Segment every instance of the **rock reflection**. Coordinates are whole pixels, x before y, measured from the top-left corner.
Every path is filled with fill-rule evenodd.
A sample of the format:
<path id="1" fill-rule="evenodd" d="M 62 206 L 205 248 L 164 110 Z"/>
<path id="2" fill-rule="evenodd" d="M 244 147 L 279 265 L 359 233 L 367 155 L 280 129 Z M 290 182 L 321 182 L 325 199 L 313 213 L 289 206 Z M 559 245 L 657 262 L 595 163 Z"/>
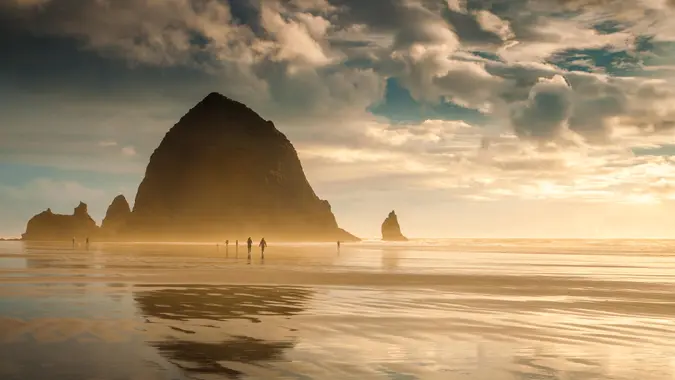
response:
<path id="1" fill-rule="evenodd" d="M 249 337 L 241 336 L 219 343 L 203 343 L 191 341 L 169 341 L 152 343 L 159 351 L 161 355 L 167 357 L 175 365 L 186 371 L 203 374 L 216 374 L 225 375 L 231 378 L 237 378 L 244 375 L 243 372 L 227 367 L 220 363 L 227 362 L 236 362 L 250 364 L 281 360 L 284 350 L 293 347 L 293 342 L 269 342 Z"/>
<path id="2" fill-rule="evenodd" d="M 232 368 L 232 363 L 261 367 L 266 362 L 283 360 L 284 351 L 296 345 L 293 340 L 264 340 L 242 335 L 241 330 L 220 322 L 238 320 L 242 322 L 262 323 L 264 317 L 288 317 L 303 312 L 313 292 L 307 289 L 291 287 L 229 286 L 218 287 L 186 286 L 153 290 L 143 290 L 148 286 L 139 286 L 134 298 L 140 312 L 151 325 L 164 324 L 169 330 L 188 336 L 184 338 L 164 338 L 150 343 L 161 355 L 186 372 L 197 374 L 215 374 L 233 379 L 245 375 L 240 368 Z M 208 331 L 200 330 L 199 325 L 190 325 L 191 320 L 211 321 L 219 326 L 212 325 L 207 327 L 220 328 L 219 332 L 225 332 L 226 338 L 214 341 L 213 330 Z M 228 332 L 228 328 L 236 329 L 236 333 Z M 175 326 L 177 320 L 184 323 Z"/>
<path id="3" fill-rule="evenodd" d="M 400 259 L 398 251 L 391 251 L 381 250 L 381 264 L 382 268 L 386 271 L 394 271 L 398 269 L 400 264 Z"/>
<path id="4" fill-rule="evenodd" d="M 134 296 L 140 310 L 145 316 L 173 320 L 185 321 L 192 319 L 207 319 L 220 321 L 230 319 L 245 319 L 255 322 L 259 321 L 259 316 L 289 316 L 301 313 L 304 309 L 304 305 L 314 293 L 307 289 L 291 287 L 230 286 L 218 287 L 188 286 L 178 288 L 168 288 L 157 290 L 136 292 Z M 145 285 L 138 288 L 143 289 Z"/>

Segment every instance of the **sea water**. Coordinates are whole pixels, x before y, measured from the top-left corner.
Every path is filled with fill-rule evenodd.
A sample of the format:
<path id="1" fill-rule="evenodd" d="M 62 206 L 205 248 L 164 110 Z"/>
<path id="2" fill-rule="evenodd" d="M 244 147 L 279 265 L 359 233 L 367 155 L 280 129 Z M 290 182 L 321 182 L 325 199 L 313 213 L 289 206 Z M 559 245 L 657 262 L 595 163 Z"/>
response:
<path id="1" fill-rule="evenodd" d="M 430 240 L 385 244 L 374 241 L 342 245 L 339 252 L 335 244 L 270 244 L 263 260 L 255 249 L 250 259 L 242 245 L 237 252 L 232 244 L 100 244 L 82 245 L 10 242 L 0 242 L 0 379 L 451 379 L 578 379 L 675 379 L 675 241 L 565 240 Z"/>

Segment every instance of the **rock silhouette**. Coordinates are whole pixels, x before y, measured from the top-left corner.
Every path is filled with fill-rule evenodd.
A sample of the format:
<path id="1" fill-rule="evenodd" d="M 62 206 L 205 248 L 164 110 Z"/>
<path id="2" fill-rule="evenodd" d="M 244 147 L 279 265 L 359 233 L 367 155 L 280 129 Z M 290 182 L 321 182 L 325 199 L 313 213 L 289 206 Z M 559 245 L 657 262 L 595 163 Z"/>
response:
<path id="1" fill-rule="evenodd" d="M 125 233 L 129 239 L 164 241 L 182 240 L 187 241 L 234 239 L 250 236 L 265 236 L 269 241 L 290 240 L 317 241 L 359 240 L 339 227 L 328 202 L 318 198 L 307 180 L 294 147 L 284 134 L 277 130 L 271 121 L 267 121 L 243 104 L 216 93 L 211 93 L 187 113 L 168 132 L 152 155 L 137 193 L 132 213 Z"/>
<path id="2" fill-rule="evenodd" d="M 388 216 L 381 225 L 382 240 L 387 241 L 406 241 L 408 240 L 401 232 L 400 226 L 395 211 L 391 211 Z"/>
<path id="3" fill-rule="evenodd" d="M 81 203 L 72 215 L 57 215 L 48 210 L 33 217 L 28 223 L 23 240 L 69 240 L 73 238 L 98 237 L 111 240 L 162 241 L 195 241 L 244 240 L 249 236 L 264 236 L 270 241 L 290 240 L 303 241 L 355 241 L 359 239 L 338 227 L 329 203 L 316 195 L 306 178 L 296 151 L 284 134 L 277 130 L 272 122 L 265 120 L 246 106 L 217 93 L 211 93 L 188 112 L 168 132 L 152 155 L 137 193 L 133 211 L 123 196 L 116 197 L 108 209 L 100 230 L 87 212 L 87 206 Z"/>
<path id="4" fill-rule="evenodd" d="M 79 240 L 97 235 L 99 229 L 95 222 L 88 213 L 88 208 L 85 203 L 80 202 L 71 215 L 55 214 L 49 209 L 38 214 L 31 218 L 27 224 L 26 232 L 22 236 L 22 240 L 57 241 L 68 241 L 74 238 Z"/>
<path id="5" fill-rule="evenodd" d="M 126 199 L 123 195 L 119 195 L 114 198 L 107 210 L 106 214 L 102 222 L 101 231 L 107 237 L 116 237 L 120 231 L 123 231 L 129 219 L 131 212 L 130 207 Z"/>

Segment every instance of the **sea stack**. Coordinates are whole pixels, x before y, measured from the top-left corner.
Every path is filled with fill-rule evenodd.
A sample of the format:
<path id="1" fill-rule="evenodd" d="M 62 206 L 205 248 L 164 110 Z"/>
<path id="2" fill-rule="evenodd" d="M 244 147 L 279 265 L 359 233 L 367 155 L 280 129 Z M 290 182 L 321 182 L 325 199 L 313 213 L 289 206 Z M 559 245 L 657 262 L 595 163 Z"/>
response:
<path id="1" fill-rule="evenodd" d="M 37 241 L 68 241 L 74 238 L 79 240 L 95 236 L 99 229 L 95 222 L 88 213 L 88 206 L 81 201 L 74 211 L 72 215 L 55 214 L 49 209 L 31 218 L 27 224 L 26 232 L 22 236 L 22 240 Z"/>
<path id="2" fill-rule="evenodd" d="M 107 238 L 111 238 L 117 236 L 119 232 L 124 230 L 131 214 L 131 209 L 126 199 L 123 195 L 119 195 L 114 198 L 107 210 L 106 214 L 102 222 L 101 231 Z"/>
<path id="3" fill-rule="evenodd" d="M 408 240 L 401 232 L 400 226 L 395 211 L 391 211 L 388 216 L 382 224 L 381 228 L 382 236 L 382 241 L 406 241 Z"/>
<path id="4" fill-rule="evenodd" d="M 187 113 L 168 132 L 152 155 L 137 193 L 133 209 L 125 234 L 130 239 L 165 241 L 244 240 L 250 236 L 257 240 L 264 236 L 269 241 L 289 240 L 316 241 L 359 240 L 339 227 L 328 202 L 319 198 L 314 192 L 305 175 L 295 149 L 285 135 L 276 129 L 273 123 L 264 119 L 246 106 L 217 93 L 211 93 Z"/>

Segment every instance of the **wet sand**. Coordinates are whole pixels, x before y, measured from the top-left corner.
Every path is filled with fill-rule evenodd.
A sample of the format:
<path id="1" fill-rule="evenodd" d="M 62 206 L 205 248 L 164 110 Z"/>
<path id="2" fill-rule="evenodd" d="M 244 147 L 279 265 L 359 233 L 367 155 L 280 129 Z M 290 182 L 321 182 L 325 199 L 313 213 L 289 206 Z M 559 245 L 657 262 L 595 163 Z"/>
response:
<path id="1" fill-rule="evenodd" d="M 334 244 L 271 244 L 263 261 L 256 249 L 248 261 L 245 248 L 212 244 L 93 244 L 89 247 L 0 241 L 0 379 L 366 379 L 675 379 L 675 241 L 487 240 L 446 240 L 385 244 L 374 242 L 343 244 L 339 254 Z"/>

